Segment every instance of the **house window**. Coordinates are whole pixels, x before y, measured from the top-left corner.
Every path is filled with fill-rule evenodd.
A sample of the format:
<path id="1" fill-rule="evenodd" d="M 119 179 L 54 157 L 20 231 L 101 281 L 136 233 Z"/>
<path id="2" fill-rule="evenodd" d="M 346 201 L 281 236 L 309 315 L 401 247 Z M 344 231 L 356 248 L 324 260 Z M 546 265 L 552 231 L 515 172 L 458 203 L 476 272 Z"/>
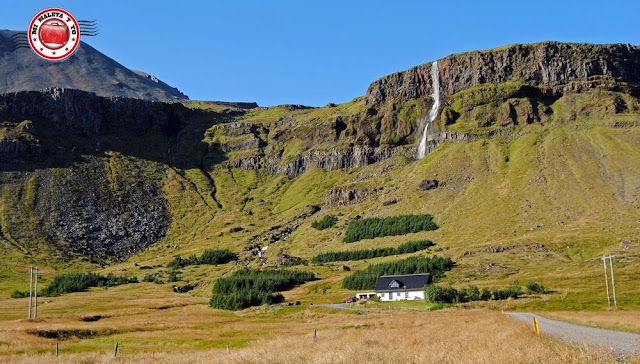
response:
<path id="1" fill-rule="evenodd" d="M 390 283 L 390 288 L 399 288 L 399 284 L 398 281 L 395 280 Z"/>
<path id="2" fill-rule="evenodd" d="M 393 293 L 391 292 L 389 292 L 389 299 L 392 300 L 393 298 Z"/>
<path id="3" fill-rule="evenodd" d="M 405 291 L 404 294 L 404 298 L 407 299 L 408 299 L 409 295 L 409 292 Z"/>

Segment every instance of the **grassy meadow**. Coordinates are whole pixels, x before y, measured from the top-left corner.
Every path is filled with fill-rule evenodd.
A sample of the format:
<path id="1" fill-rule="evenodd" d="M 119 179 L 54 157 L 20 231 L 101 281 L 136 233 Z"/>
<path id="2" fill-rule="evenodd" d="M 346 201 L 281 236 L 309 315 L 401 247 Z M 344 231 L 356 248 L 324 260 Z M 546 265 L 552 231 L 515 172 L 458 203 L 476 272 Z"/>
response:
<path id="1" fill-rule="evenodd" d="M 389 305 L 378 304 L 366 308 L 380 311 L 343 311 L 307 305 L 282 307 L 258 307 L 236 312 L 214 310 L 208 307 L 205 299 L 171 293 L 165 288 L 152 283 L 141 283 L 41 299 L 38 320 L 29 321 L 25 319 L 27 299 L 0 300 L 0 361 L 15 363 L 53 362 L 55 342 L 59 343 L 60 356 L 55 360 L 62 362 L 104 363 L 109 362 L 168 362 L 295 363 L 326 363 L 379 360 L 412 363 L 435 362 L 478 362 L 483 363 L 506 362 L 615 362 L 616 358 L 605 349 L 570 345 L 545 336 L 536 337 L 530 325 L 515 321 L 495 310 L 485 308 L 449 309 L 431 312 L 423 310 L 429 305 L 423 302 L 400 302 Z M 69 338 L 46 338 L 42 335 L 65 335 Z M 119 343 L 119 357 L 114 359 L 114 346 Z M 629 363 L 639 362 L 640 358 L 626 358 Z M 312 335 L 314 328 L 318 334 L 315 342 Z M 88 317 L 94 319 L 99 316 L 96 321 L 82 321 Z"/>

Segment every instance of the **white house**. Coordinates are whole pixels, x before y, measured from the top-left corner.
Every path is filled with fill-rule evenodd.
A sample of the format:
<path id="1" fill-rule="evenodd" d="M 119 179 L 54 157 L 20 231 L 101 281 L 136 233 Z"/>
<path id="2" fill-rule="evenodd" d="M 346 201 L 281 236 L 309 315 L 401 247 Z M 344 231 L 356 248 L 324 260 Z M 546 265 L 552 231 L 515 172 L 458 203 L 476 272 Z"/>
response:
<path id="1" fill-rule="evenodd" d="M 417 300 L 425 298 L 424 289 L 425 285 L 431 283 L 431 278 L 430 274 L 414 274 L 410 275 L 403 275 L 383 276 L 379 277 L 374 292 L 383 302 L 405 300 Z"/>

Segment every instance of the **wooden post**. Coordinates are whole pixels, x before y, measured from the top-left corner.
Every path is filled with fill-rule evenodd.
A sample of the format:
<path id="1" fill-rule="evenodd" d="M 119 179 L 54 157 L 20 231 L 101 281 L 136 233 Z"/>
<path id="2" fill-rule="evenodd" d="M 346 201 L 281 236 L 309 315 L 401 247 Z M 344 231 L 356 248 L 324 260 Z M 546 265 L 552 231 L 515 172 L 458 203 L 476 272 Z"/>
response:
<path id="1" fill-rule="evenodd" d="M 29 309 L 28 318 L 31 319 L 32 317 L 32 298 L 33 278 L 33 267 L 30 267 L 29 270 L 30 277 L 29 286 L 30 284 L 29 291 Z"/>
<path id="2" fill-rule="evenodd" d="M 57 342 L 55 345 L 55 356 L 58 357 L 59 353 L 59 345 Z"/>
<path id="3" fill-rule="evenodd" d="M 603 261 L 605 276 L 606 289 L 607 293 L 608 305 L 609 309 L 611 307 L 610 303 L 610 294 L 608 280 L 607 270 L 606 259 L 604 255 L 603 255 L 602 259 Z"/>
<path id="4" fill-rule="evenodd" d="M 535 332 L 537 336 L 540 336 L 540 333 L 538 321 L 536 317 L 534 315 L 533 320 L 534 324 Z"/>
<path id="5" fill-rule="evenodd" d="M 317 338 L 317 336 L 316 329 L 313 329 L 313 341 L 315 342 Z"/>
<path id="6" fill-rule="evenodd" d="M 34 303 L 34 318 L 38 319 L 37 318 L 37 316 L 38 310 L 37 312 L 38 300 L 38 294 L 37 290 L 38 280 L 39 270 L 37 266 L 35 269 L 35 276 L 34 295 L 35 298 Z"/>
<path id="7" fill-rule="evenodd" d="M 230 347 L 231 346 L 227 345 L 227 351 L 230 355 Z"/>
<path id="8" fill-rule="evenodd" d="M 118 348 L 119 350 L 118 342 L 115 343 L 114 357 L 117 357 L 118 355 Z"/>
<path id="9" fill-rule="evenodd" d="M 617 299 L 615 285 L 614 271 L 613 269 L 612 260 L 613 256 L 610 255 L 609 258 L 611 275 L 612 285 L 613 296 L 614 300 L 614 304 L 616 309 L 618 308 L 617 301 Z"/>

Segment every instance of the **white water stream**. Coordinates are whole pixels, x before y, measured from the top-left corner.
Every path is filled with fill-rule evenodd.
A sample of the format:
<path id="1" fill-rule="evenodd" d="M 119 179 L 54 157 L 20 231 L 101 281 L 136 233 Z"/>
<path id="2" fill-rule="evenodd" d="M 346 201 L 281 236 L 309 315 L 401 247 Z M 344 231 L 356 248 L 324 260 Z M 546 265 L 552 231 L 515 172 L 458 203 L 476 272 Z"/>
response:
<path id="1" fill-rule="evenodd" d="M 432 122 L 437 116 L 438 111 L 440 104 L 440 94 L 439 71 L 437 61 L 432 63 L 431 71 L 432 87 L 432 94 L 433 104 L 427 116 L 421 140 L 418 149 L 416 158 L 419 159 L 423 158 L 427 152 L 427 144 L 428 134 L 429 128 Z"/>

